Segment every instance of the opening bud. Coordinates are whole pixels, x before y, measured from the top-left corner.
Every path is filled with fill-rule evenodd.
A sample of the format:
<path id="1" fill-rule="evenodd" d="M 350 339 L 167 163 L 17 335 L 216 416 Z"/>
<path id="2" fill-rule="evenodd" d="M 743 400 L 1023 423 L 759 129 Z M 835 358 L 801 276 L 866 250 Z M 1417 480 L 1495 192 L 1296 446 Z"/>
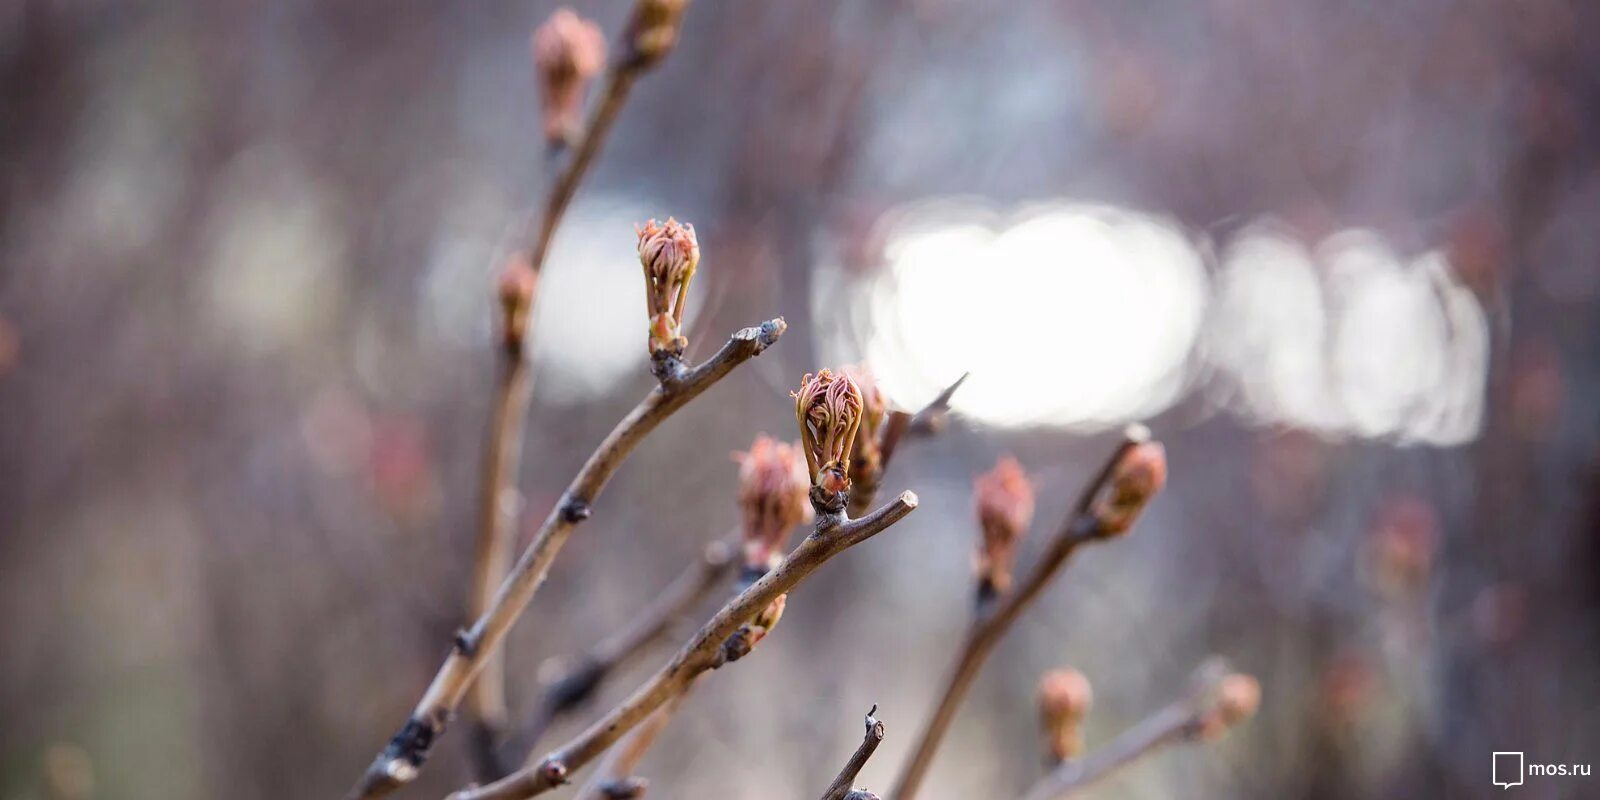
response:
<path id="1" fill-rule="evenodd" d="M 881 484 L 884 461 L 880 444 L 880 437 L 887 410 L 887 401 L 874 376 L 864 365 L 846 368 L 847 374 L 855 381 L 862 395 L 861 421 L 854 438 L 848 473 L 849 480 L 858 490 L 855 497 L 869 504 Z M 852 503 L 851 514 L 864 513 L 865 509 L 858 508 Z"/>
<path id="2" fill-rule="evenodd" d="M 545 138 L 553 145 L 568 144 L 578 131 L 584 96 L 588 85 L 605 63 L 605 41 L 598 25 L 581 17 L 570 9 L 563 7 L 554 12 L 533 34 L 531 45 L 541 96 L 541 108 Z"/>
<path id="3" fill-rule="evenodd" d="M 975 567 L 980 599 L 993 597 L 1009 590 L 1012 578 L 1011 571 L 1018 544 L 1031 523 L 1034 507 L 1033 487 L 1019 462 L 1011 456 L 1002 456 L 992 469 L 975 480 L 975 502 L 982 536 L 975 560 Z"/>
<path id="4" fill-rule="evenodd" d="M 849 467 L 852 448 L 862 417 L 864 403 L 861 389 L 848 374 L 837 374 L 823 368 L 818 373 L 805 375 L 798 391 L 791 393 L 796 401 L 796 415 L 801 434 L 801 446 L 806 458 L 813 488 L 822 494 L 825 506 L 842 507 L 844 498 L 850 488 Z"/>
<path id="5" fill-rule="evenodd" d="M 744 568 L 747 575 L 758 575 L 770 569 L 782 556 L 790 530 L 811 518 L 812 511 L 806 499 L 810 481 L 806 471 L 806 464 L 796 445 L 775 440 L 763 434 L 757 436 L 748 452 L 733 454 L 739 465 L 738 501 L 742 511 L 743 525 L 742 531 Z"/>
<path id="6" fill-rule="evenodd" d="M 639 258 L 644 270 L 648 314 L 650 318 L 649 348 L 652 356 L 682 356 L 688 342 L 681 332 L 684 311 L 689 285 L 701 256 L 693 225 L 681 224 L 670 217 L 664 225 L 652 219 L 643 226 L 636 226 Z"/>

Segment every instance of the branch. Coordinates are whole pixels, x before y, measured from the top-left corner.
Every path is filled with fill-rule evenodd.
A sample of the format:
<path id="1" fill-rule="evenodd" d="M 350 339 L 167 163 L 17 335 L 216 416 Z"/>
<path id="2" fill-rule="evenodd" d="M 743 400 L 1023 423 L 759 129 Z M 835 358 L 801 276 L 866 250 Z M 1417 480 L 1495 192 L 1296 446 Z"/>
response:
<path id="1" fill-rule="evenodd" d="M 666 418 L 707 389 L 740 364 L 760 354 L 780 337 L 786 326 L 780 317 L 756 328 L 746 328 L 734 334 L 718 353 L 696 368 L 672 371 L 617 425 L 585 463 L 501 585 L 489 607 L 468 631 L 458 632 L 453 649 L 403 727 L 376 758 L 347 796 L 353 798 L 380 797 L 413 780 L 490 653 L 495 651 L 545 579 L 553 561 L 578 523 L 590 517 L 591 506 L 629 453 Z"/>
<path id="2" fill-rule="evenodd" d="M 519 764 L 536 745 L 556 719 L 580 708 L 590 700 L 610 675 L 664 637 L 676 623 L 697 606 L 719 586 L 731 570 L 735 548 L 727 541 L 716 541 L 706 547 L 702 555 L 625 628 L 600 641 L 547 684 L 527 724 L 502 750 Z"/>
<path id="3" fill-rule="evenodd" d="M 699 630 L 667 664 L 624 701 L 570 741 L 546 756 L 542 761 L 487 786 L 464 789 L 451 795 L 451 800 L 503 800 L 536 796 L 561 785 L 571 773 L 583 767 L 686 687 L 697 676 L 724 663 L 729 657 L 725 643 L 747 622 L 837 554 L 876 535 L 914 510 L 918 501 L 912 492 L 904 492 L 894 501 L 860 520 L 844 520 L 841 515 L 825 515 L 818 518 L 815 530 L 792 551 L 784 562 L 731 600 Z"/>
<path id="4" fill-rule="evenodd" d="M 1218 677 L 1221 667 L 1213 663 L 1198 669 L 1189 697 L 1168 705 L 1131 727 L 1105 746 L 1083 758 L 1064 762 L 1035 784 L 1024 796 L 1024 800 L 1051 800 L 1070 796 L 1109 776 L 1122 767 L 1171 745 L 1216 738 L 1254 713 L 1259 702 L 1259 688 L 1252 677 L 1237 674 Z"/>
<path id="5" fill-rule="evenodd" d="M 473 572 L 465 619 L 476 620 L 487 611 L 497 588 L 508 574 L 516 516 L 515 487 L 520 466 L 523 438 L 522 433 L 531 394 L 531 366 L 525 356 L 525 330 L 511 329 L 498 349 L 501 365 L 484 457 Z M 503 653 L 494 653 L 485 662 L 468 700 L 473 720 L 472 753 L 475 771 L 481 776 L 504 774 L 495 752 L 507 720 Z"/>
<path id="6" fill-rule="evenodd" d="M 1130 425 L 1122 442 L 1093 481 L 1087 485 L 1066 522 L 1026 577 L 1014 591 L 996 598 L 979 609 L 933 715 L 925 725 L 890 797 L 894 800 L 909 800 L 914 797 L 964 697 L 995 645 L 1057 575 L 1081 545 L 1110 538 L 1111 532 L 1104 530 L 1095 510 L 1096 499 L 1108 491 L 1116 468 L 1133 449 L 1148 439 L 1148 430 Z"/>
<path id="7" fill-rule="evenodd" d="M 867 714 L 865 720 L 865 734 L 863 740 L 839 774 L 822 795 L 822 800 L 844 800 L 852 791 L 854 781 L 885 736 L 885 726 L 874 717 L 878 707 L 874 704 Z"/>
<path id="8" fill-rule="evenodd" d="M 859 482 L 851 492 L 848 511 L 852 514 L 864 513 L 874 502 L 879 484 L 900 442 L 906 435 L 927 436 L 937 433 L 943 429 L 953 395 L 970 376 L 969 371 L 947 387 L 927 405 L 915 414 L 899 410 L 891 411 L 882 424 L 878 439 L 879 465 L 872 480 Z"/>
<path id="9" fill-rule="evenodd" d="M 575 800 L 621 800 L 643 796 L 647 783 L 636 774 L 639 763 L 665 729 L 693 686 L 693 682 L 665 703 L 606 753 L 592 778 L 575 796 Z"/>

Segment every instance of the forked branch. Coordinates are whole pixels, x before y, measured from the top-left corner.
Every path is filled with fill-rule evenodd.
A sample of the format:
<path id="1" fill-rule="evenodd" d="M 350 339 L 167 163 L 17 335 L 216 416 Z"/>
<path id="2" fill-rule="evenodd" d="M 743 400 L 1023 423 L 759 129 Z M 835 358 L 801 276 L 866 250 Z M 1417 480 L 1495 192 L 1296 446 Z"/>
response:
<path id="1" fill-rule="evenodd" d="M 840 514 L 819 515 L 815 529 L 779 565 L 731 600 L 684 645 L 677 654 L 628 698 L 573 739 L 550 753 L 539 762 L 490 785 L 465 789 L 451 795 L 451 800 L 505 800 L 537 796 L 565 783 L 567 776 L 589 763 L 676 695 L 699 675 L 724 663 L 728 657 L 725 645 L 741 627 L 834 556 L 876 535 L 914 510 L 918 499 L 907 491 L 892 502 L 861 519 L 847 520 Z"/>
<path id="2" fill-rule="evenodd" d="M 914 797 L 960 705 L 993 648 L 1064 567 L 1080 546 L 1115 537 L 1127 531 L 1144 504 L 1164 480 L 1165 469 L 1158 445 L 1148 442 L 1148 431 L 1139 426 L 1130 426 L 1119 446 L 1096 477 L 1086 487 L 1068 519 L 1020 585 L 979 608 L 933 714 L 926 724 L 891 795 L 892 800 L 909 800 Z M 1124 490 L 1140 488 L 1128 478 L 1154 478 L 1147 491 L 1130 493 Z M 1137 467 L 1157 470 L 1159 475 L 1141 474 L 1132 470 Z"/>
<path id="3" fill-rule="evenodd" d="M 603 639 L 582 655 L 570 660 L 546 685 L 527 723 L 502 749 L 508 763 L 521 764 L 555 721 L 585 705 L 597 692 L 609 676 L 663 640 L 672 629 L 716 590 L 732 572 L 735 548 L 728 541 L 715 541 L 706 547 L 701 556 L 624 628 Z"/>
<path id="4" fill-rule="evenodd" d="M 760 354 L 780 337 L 786 326 L 779 317 L 758 327 L 739 330 L 713 357 L 693 369 L 676 369 L 662 374 L 659 384 L 617 425 L 585 463 L 501 585 L 487 611 L 468 630 L 458 633 L 452 650 L 405 724 L 373 762 L 347 796 L 351 798 L 381 797 L 414 779 L 484 663 L 485 655 L 496 650 L 545 579 L 553 561 L 577 525 L 591 515 L 591 507 L 618 468 L 641 440 L 673 413 L 720 380 L 740 364 Z"/>

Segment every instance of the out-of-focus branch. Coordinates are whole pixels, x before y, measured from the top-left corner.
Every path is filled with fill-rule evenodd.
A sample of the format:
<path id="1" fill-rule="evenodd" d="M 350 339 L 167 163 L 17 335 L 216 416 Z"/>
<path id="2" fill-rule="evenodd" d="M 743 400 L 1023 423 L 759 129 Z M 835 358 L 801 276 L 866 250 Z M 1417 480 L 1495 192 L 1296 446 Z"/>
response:
<path id="1" fill-rule="evenodd" d="M 863 740 L 839 774 L 822 795 L 822 800 L 844 800 L 852 794 L 854 782 L 862 769 L 885 737 L 885 728 L 881 721 L 874 718 L 878 707 L 874 704 L 865 717 L 865 734 Z"/>
<path id="2" fill-rule="evenodd" d="M 855 482 L 850 497 L 849 514 L 861 514 L 873 505 L 882 478 L 899 444 L 907 435 L 926 436 L 935 434 L 943 430 L 947 422 L 950 404 L 955 393 L 972 373 L 968 372 L 962 375 L 919 411 L 914 414 L 899 410 L 890 411 L 883 421 L 877 434 L 877 463 L 871 474 L 863 475 Z"/>
<path id="3" fill-rule="evenodd" d="M 523 237 L 535 271 L 542 270 L 555 233 L 579 186 L 602 147 L 636 80 L 658 64 L 674 47 L 689 0 L 636 0 L 623 34 L 620 51 L 607 67 L 598 100 L 572 146 L 570 155 L 552 182 L 536 227 L 531 222 Z"/>
<path id="4" fill-rule="evenodd" d="M 510 567 L 512 542 L 518 512 L 516 489 L 522 450 L 522 433 L 531 394 L 532 376 L 527 354 L 527 337 L 538 278 L 530 264 L 515 256 L 508 262 L 499 279 L 500 314 L 499 375 L 485 448 L 481 480 L 473 570 L 465 620 L 476 620 L 485 613 Z M 475 771 L 482 777 L 503 773 L 495 753 L 507 719 L 503 653 L 488 656 L 468 699 L 472 722 L 472 754 Z"/>
<path id="5" fill-rule="evenodd" d="M 742 627 L 832 557 L 874 536 L 910 513 L 918 505 L 915 495 L 907 491 L 892 502 L 860 520 L 845 520 L 841 514 L 819 515 L 814 531 L 801 542 L 780 565 L 735 597 L 707 622 L 662 669 L 645 682 L 639 689 L 572 740 L 550 753 L 540 762 L 487 786 L 463 789 L 450 796 L 452 800 L 503 800 L 536 796 L 563 784 L 571 772 L 579 770 L 682 691 L 695 677 L 726 662 L 733 655 L 728 648 Z"/>
<path id="6" fill-rule="evenodd" d="M 1095 479 L 1087 485 L 1070 516 L 1019 587 L 980 608 L 931 718 L 927 721 L 890 797 L 894 800 L 913 799 L 967 691 L 996 644 L 1050 583 L 1080 546 L 1125 534 L 1146 502 L 1164 482 L 1165 464 L 1159 445 L 1148 441 L 1149 433 L 1141 426 L 1129 426 L 1122 442 Z"/>
<path id="7" fill-rule="evenodd" d="M 673 627 L 720 586 L 732 570 L 735 548 L 729 541 L 715 541 L 706 547 L 700 557 L 623 629 L 598 642 L 587 652 L 573 660 L 555 677 L 547 683 L 528 722 L 502 749 L 509 763 L 522 763 L 555 720 L 584 706 L 609 676 L 662 640 Z"/>
<path id="8" fill-rule="evenodd" d="M 545 579 L 553 561 L 578 523 L 590 517 L 591 506 L 629 453 L 666 418 L 720 380 L 740 364 L 760 354 L 780 337 L 786 327 L 782 318 L 736 332 L 718 353 L 697 367 L 662 373 L 659 385 L 615 427 L 586 462 L 526 548 L 484 614 L 466 631 L 459 632 L 451 652 L 407 721 L 347 795 L 351 798 L 380 797 L 413 780 L 483 665 L 485 656 L 495 651 Z"/>
<path id="9" fill-rule="evenodd" d="M 1255 713 L 1260 701 L 1260 686 L 1254 678 L 1244 674 L 1204 675 L 1218 668 L 1203 666 L 1198 672 L 1189 696 L 1158 711 L 1131 727 L 1105 746 L 1080 759 L 1064 762 L 1035 784 L 1024 796 L 1024 800 L 1050 800 L 1072 796 L 1110 775 L 1120 768 L 1170 745 L 1217 738 Z"/>

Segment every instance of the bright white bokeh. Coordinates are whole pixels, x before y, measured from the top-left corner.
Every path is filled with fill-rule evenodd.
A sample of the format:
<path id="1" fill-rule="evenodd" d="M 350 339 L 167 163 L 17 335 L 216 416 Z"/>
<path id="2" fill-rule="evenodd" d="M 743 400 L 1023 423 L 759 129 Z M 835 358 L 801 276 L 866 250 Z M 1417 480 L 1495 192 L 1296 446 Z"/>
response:
<path id="1" fill-rule="evenodd" d="M 1174 223 L 1156 216 L 1096 205 L 1062 204 L 1033 209 L 1007 220 L 946 205 L 901 217 L 887 236 L 885 268 L 856 290 L 865 303 L 861 354 L 896 404 L 915 408 L 966 370 L 974 373 L 954 400 L 955 411 L 984 422 L 1001 426 L 1064 425 L 1099 427 L 1156 413 L 1171 404 L 1185 388 L 1188 358 L 1201 330 L 1207 280 L 1200 255 Z M 836 279 L 818 284 L 838 288 Z"/>
<path id="2" fill-rule="evenodd" d="M 816 316 L 836 329 L 824 352 L 835 361 L 865 360 L 896 405 L 915 409 L 966 370 L 973 376 L 955 398 L 954 410 L 979 422 L 1001 426 L 1109 427 L 1159 414 L 1201 384 L 1219 404 L 1258 424 L 1299 426 L 1333 436 L 1349 435 L 1446 445 L 1470 440 L 1480 427 L 1487 366 L 1487 322 L 1474 296 L 1455 279 L 1440 252 L 1403 260 L 1377 233 L 1351 229 L 1311 246 L 1270 222 L 1250 226 L 1228 240 L 1213 276 L 1197 244 L 1173 222 L 1160 216 L 1097 205 L 1060 202 L 1004 218 L 978 205 L 938 201 L 890 216 L 881 267 L 858 279 L 824 268 L 817 281 Z"/>

